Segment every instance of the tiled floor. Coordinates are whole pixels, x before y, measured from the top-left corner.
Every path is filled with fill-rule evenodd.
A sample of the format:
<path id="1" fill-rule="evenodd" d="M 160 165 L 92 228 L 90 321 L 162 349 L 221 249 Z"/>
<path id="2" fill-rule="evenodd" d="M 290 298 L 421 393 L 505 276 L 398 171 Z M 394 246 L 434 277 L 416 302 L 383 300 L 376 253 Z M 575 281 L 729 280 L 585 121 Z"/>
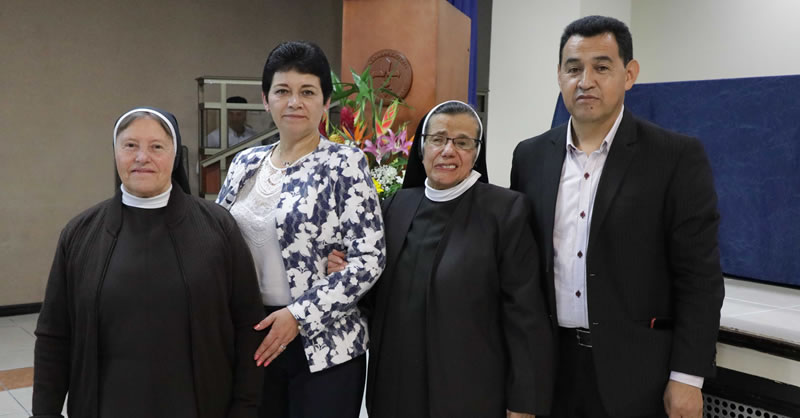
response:
<path id="1" fill-rule="evenodd" d="M 34 338 L 33 334 L 38 314 L 9 317 L 0 317 L 0 418 L 27 418 L 30 414 L 32 390 L 32 375 Z"/>
<path id="2" fill-rule="evenodd" d="M 779 287 L 732 279 L 726 279 L 726 296 L 722 311 L 721 327 L 731 330 L 773 338 L 800 345 L 800 290 Z M 0 418 L 19 418 L 28 417 L 31 409 L 33 352 L 35 338 L 33 334 L 38 314 L 9 317 L 0 317 Z M 362 408 L 361 418 L 367 418 L 366 411 Z M 778 369 L 784 366 L 775 364 Z"/>

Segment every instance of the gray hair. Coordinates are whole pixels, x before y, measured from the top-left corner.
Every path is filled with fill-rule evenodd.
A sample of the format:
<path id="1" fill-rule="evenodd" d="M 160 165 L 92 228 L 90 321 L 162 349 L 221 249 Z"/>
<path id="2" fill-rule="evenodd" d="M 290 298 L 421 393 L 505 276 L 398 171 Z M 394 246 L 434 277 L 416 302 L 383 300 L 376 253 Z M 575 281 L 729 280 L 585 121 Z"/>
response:
<path id="1" fill-rule="evenodd" d="M 175 130 L 171 123 L 161 114 L 150 109 L 143 108 L 139 108 L 128 112 L 119 119 L 114 128 L 113 141 L 114 147 L 116 147 L 116 140 L 119 134 L 129 127 L 134 121 L 141 119 L 149 119 L 157 121 L 162 128 L 172 140 L 173 144 L 173 148 L 177 153 L 177 141 L 175 135 Z"/>

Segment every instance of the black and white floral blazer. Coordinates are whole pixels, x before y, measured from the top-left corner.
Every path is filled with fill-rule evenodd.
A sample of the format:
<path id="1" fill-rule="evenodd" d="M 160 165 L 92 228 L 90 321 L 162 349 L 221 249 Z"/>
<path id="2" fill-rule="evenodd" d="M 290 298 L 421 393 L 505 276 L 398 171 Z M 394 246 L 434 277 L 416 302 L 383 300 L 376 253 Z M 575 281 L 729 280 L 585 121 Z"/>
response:
<path id="1" fill-rule="evenodd" d="M 303 160 L 287 169 L 276 211 L 277 233 L 290 286 L 292 302 L 288 307 L 301 326 L 300 333 L 311 373 L 316 372 L 347 361 L 365 352 L 368 344 L 367 323 L 357 306 L 358 301 L 378 279 L 385 265 L 385 245 L 383 224 L 379 201 L 364 154 L 360 150 L 321 139 L 317 148 Z M 273 146 L 264 146 L 241 151 L 233 160 L 216 202 L 229 210 L 235 203 L 237 195 L 247 180 L 252 179 Z M 327 255 L 334 249 L 346 252 L 348 265 L 345 270 L 326 276 Z"/>

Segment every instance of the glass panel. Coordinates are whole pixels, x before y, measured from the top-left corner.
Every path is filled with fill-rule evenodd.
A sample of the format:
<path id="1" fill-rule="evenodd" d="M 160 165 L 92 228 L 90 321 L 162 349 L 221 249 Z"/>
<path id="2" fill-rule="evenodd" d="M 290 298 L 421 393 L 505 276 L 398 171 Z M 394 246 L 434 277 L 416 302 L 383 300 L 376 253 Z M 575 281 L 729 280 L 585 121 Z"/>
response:
<path id="1" fill-rule="evenodd" d="M 220 123 L 220 114 L 219 110 L 213 109 L 205 109 L 203 112 L 203 124 L 202 122 L 203 131 L 201 134 L 202 142 L 201 147 L 206 148 L 219 148 L 220 145 L 219 140 L 219 134 L 218 127 Z"/>

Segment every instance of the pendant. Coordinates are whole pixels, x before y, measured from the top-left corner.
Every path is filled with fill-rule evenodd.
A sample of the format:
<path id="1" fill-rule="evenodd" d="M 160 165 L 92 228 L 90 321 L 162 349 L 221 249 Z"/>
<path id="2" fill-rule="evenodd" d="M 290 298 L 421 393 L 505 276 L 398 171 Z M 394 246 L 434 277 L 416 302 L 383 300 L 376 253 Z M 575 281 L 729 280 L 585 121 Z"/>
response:
<path id="1" fill-rule="evenodd" d="M 281 171 L 276 171 L 268 175 L 267 179 L 268 183 L 272 186 L 275 186 L 281 184 L 281 180 L 283 176 Z"/>

